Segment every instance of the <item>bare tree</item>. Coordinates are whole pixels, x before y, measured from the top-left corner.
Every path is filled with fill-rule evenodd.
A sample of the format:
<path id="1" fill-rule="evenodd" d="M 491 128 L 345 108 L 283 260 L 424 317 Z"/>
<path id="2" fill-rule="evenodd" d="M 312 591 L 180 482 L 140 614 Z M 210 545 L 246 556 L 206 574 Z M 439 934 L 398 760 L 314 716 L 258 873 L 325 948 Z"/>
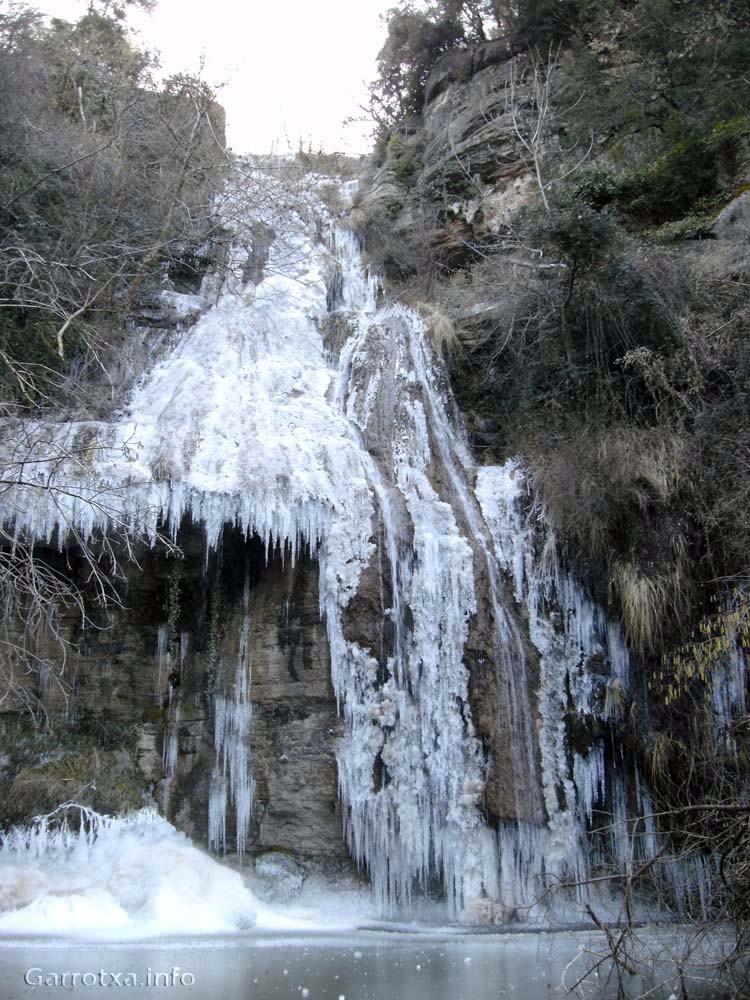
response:
<path id="1" fill-rule="evenodd" d="M 550 154 L 563 155 L 557 140 L 561 121 L 575 110 L 582 97 L 570 101 L 559 82 L 559 64 L 560 50 L 551 47 L 544 58 L 537 50 L 513 59 L 509 62 L 509 78 L 503 87 L 502 102 L 493 102 L 498 109 L 485 114 L 485 120 L 498 134 L 511 137 L 517 142 L 533 171 L 537 187 L 546 213 L 550 212 L 548 192 L 553 185 L 560 183 L 584 165 L 593 148 L 593 132 L 588 149 L 570 166 L 549 177 L 548 172 Z"/>

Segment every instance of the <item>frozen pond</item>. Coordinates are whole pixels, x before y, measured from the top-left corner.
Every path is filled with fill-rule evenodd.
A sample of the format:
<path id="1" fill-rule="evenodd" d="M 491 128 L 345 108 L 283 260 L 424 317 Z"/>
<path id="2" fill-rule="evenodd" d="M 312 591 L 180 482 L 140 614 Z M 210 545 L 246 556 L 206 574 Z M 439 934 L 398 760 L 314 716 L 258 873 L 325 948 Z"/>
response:
<path id="1" fill-rule="evenodd" d="M 0 940 L 0 993 L 2 999 L 83 997 L 95 1000 L 122 995 L 132 998 L 179 997 L 207 1000 L 498 1000 L 502 997 L 535 1000 L 566 996 L 602 950 L 600 935 L 581 932 L 502 934 L 408 933 L 375 930 L 323 935 L 245 934 L 230 938 L 186 939 L 157 942 L 102 944 L 23 938 Z M 617 989 L 603 969 L 580 984 L 575 994 L 580 997 L 616 997 Z M 633 997 L 654 984 L 634 979 L 631 984 Z M 669 997 L 670 985 L 652 995 Z"/>

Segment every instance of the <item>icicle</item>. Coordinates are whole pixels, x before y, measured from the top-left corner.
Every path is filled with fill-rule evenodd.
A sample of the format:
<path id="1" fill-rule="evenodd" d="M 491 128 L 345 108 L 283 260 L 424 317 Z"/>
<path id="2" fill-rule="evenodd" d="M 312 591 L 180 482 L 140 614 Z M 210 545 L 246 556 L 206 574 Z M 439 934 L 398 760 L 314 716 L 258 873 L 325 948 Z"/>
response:
<path id="1" fill-rule="evenodd" d="M 712 708 L 713 712 L 713 736 L 715 745 L 731 753 L 737 753 L 732 729 L 735 718 L 742 718 L 746 713 L 746 682 L 747 668 L 744 654 L 738 642 L 735 641 L 728 652 L 715 667 L 711 679 Z"/>
<path id="2" fill-rule="evenodd" d="M 216 756 L 209 795 L 209 847 L 222 851 L 226 850 L 227 811 L 230 805 L 234 807 L 236 823 L 235 848 L 240 857 L 245 851 L 252 815 L 254 788 L 250 750 L 252 703 L 250 699 L 250 664 L 248 644 L 251 621 L 247 610 L 249 599 L 249 581 L 245 580 L 245 612 L 239 638 L 238 652 L 231 679 L 227 675 L 226 664 L 218 683 L 224 688 L 214 698 L 214 744 Z"/>

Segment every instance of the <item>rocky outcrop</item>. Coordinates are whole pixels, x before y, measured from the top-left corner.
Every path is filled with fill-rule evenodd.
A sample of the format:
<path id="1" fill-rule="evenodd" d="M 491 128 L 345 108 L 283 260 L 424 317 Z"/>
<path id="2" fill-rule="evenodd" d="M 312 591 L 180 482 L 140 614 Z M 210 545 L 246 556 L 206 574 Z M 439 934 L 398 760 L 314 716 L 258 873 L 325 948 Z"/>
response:
<path id="1" fill-rule="evenodd" d="M 507 62 L 516 55 L 528 49 L 528 42 L 522 35 L 510 35 L 471 47 L 447 52 L 434 66 L 427 79 L 425 86 L 425 103 L 429 104 L 451 84 L 465 82 L 481 70 Z"/>
<path id="2" fill-rule="evenodd" d="M 750 242 L 750 190 L 745 190 L 731 201 L 721 212 L 713 223 L 711 230 L 716 238 L 736 242 Z"/>
<path id="3" fill-rule="evenodd" d="M 402 280 L 409 271 L 409 261 L 398 258 L 409 254 L 406 246 L 377 250 L 383 233 L 409 238 L 415 232 L 430 233 L 434 257 L 445 267 L 461 266 L 471 255 L 471 247 L 497 239 L 520 204 L 529 198 L 533 185 L 533 167 L 516 135 L 507 92 L 514 74 L 517 101 L 523 104 L 528 96 L 528 84 L 524 82 L 525 46 L 521 38 L 507 38 L 446 54 L 436 65 L 426 85 L 427 101 L 420 120 L 408 121 L 388 145 L 386 158 L 367 181 L 355 221 L 376 263 L 390 276 Z M 417 260 L 411 262 L 412 271 L 425 270 Z"/>

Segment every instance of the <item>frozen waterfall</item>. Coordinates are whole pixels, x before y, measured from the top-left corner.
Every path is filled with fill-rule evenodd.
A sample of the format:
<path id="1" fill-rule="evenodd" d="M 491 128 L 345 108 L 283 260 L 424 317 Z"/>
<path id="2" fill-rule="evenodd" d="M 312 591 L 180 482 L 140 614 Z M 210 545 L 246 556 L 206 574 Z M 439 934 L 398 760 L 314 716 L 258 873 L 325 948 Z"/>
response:
<path id="1" fill-rule="evenodd" d="M 444 893 L 449 917 L 489 921 L 541 913 L 537 900 L 556 881 L 582 882 L 591 872 L 592 858 L 587 838 L 595 803 L 610 796 L 626 815 L 620 832 L 615 822 L 608 849 L 627 858 L 627 807 L 622 789 L 608 789 L 602 741 L 570 759 L 565 740 L 566 689 L 582 711 L 605 720 L 615 714 L 631 679 L 622 634 L 556 564 L 550 549 L 539 558 L 522 512 L 523 475 L 514 463 L 477 474 L 422 319 L 416 311 L 387 301 L 364 265 L 354 235 L 340 224 L 317 193 L 322 181 L 292 195 L 280 187 L 271 222 L 275 235 L 261 281 L 243 281 L 247 251 L 237 242 L 227 275 L 206 279 L 203 296 L 216 302 L 139 381 L 124 411 L 111 421 L 48 424 L 37 439 L 62 457 L 49 489 L 31 491 L 20 482 L 2 495 L 2 512 L 22 532 L 63 546 L 71 529 L 86 537 L 126 520 L 152 539 L 165 524 L 175 537 L 185 513 L 205 526 L 207 548 L 218 546 L 225 523 L 235 524 L 294 559 L 304 546 L 318 559 L 320 608 L 328 631 L 332 682 L 346 729 L 337 752 L 340 794 L 350 853 L 369 874 L 382 912 L 405 912 L 416 895 Z M 223 664 L 214 695 L 215 759 L 208 822 L 210 847 L 226 849 L 227 810 L 235 811 L 237 852 L 246 849 L 253 808 L 250 681 L 246 613 L 236 662 Z M 351 638 L 350 609 L 366 577 L 376 576 L 384 610 L 381 649 Z M 176 705 L 164 758 L 165 780 L 174 772 L 179 709 Z M 475 672 L 481 672 L 490 716 L 479 729 L 474 695 Z M 493 772 L 500 812 L 489 821 L 482 797 Z M 606 677 L 594 674 L 583 661 L 596 656 L 607 663 Z M 548 612 L 553 601 L 566 613 L 564 627 L 556 628 Z M 528 608 L 530 646 L 515 604 Z"/>

